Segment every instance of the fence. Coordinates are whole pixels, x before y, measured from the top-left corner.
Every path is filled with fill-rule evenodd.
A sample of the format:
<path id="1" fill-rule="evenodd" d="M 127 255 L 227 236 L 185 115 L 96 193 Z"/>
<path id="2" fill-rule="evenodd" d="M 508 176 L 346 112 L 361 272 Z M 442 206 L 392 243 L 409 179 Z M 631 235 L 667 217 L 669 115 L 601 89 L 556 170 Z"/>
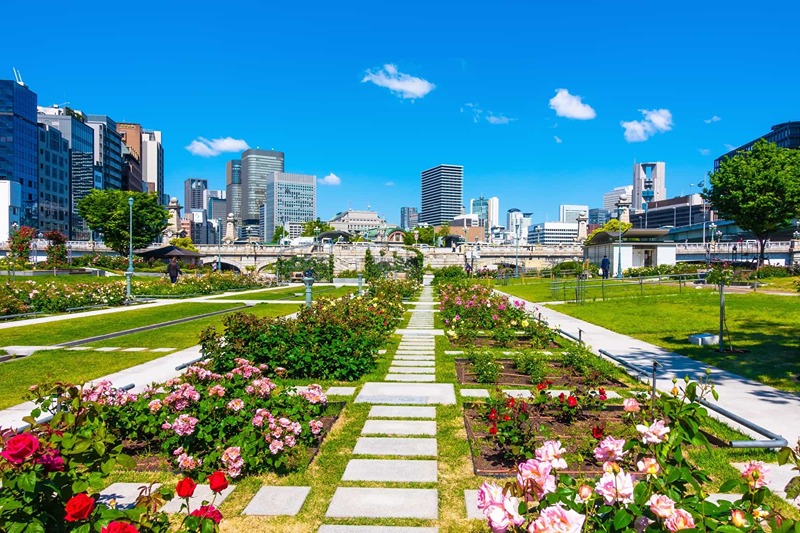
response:
<path id="1" fill-rule="evenodd" d="M 687 284 L 704 283 L 705 272 L 698 273 L 635 277 L 620 279 L 586 278 L 578 277 L 566 280 L 553 280 L 550 285 L 551 297 L 555 300 L 569 302 L 584 303 L 587 299 L 604 301 L 609 298 L 638 297 L 677 293 L 682 293 Z"/>

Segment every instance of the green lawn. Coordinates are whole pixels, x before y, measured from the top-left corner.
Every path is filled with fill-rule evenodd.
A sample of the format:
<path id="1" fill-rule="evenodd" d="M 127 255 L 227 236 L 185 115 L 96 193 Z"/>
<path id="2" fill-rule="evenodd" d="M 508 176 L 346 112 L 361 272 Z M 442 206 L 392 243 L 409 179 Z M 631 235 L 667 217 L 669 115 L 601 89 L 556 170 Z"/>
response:
<path id="1" fill-rule="evenodd" d="M 216 298 L 216 300 L 281 300 L 302 302 L 305 301 L 305 287 L 301 285 L 284 289 L 270 290 L 261 291 L 238 295 L 234 295 Z M 316 286 L 312 287 L 312 296 L 315 300 L 318 297 L 337 297 L 355 293 L 358 288 L 349 286 L 337 287 L 328 284 L 327 286 Z"/>
<path id="2" fill-rule="evenodd" d="M 533 302 L 552 301 L 553 299 L 551 288 L 551 278 L 521 278 L 519 279 L 511 279 L 507 280 L 507 285 L 502 281 L 493 283 L 494 288 L 504 292 L 527 300 Z"/>
<path id="3" fill-rule="evenodd" d="M 179 349 L 184 349 L 198 344 L 198 339 L 202 330 L 209 326 L 217 326 L 220 330 L 224 314 L 210 317 L 202 318 L 193 321 L 142 332 L 130 334 L 85 345 L 95 347 L 118 347 L 122 348 L 137 347 L 153 348 L 168 347 Z M 301 307 L 296 304 L 259 304 L 244 311 L 261 317 L 270 316 L 282 316 L 296 312 Z"/>
<path id="4" fill-rule="evenodd" d="M 587 303 L 583 305 L 568 304 L 553 306 L 555 310 L 639 339 L 783 390 L 800 392 L 800 359 L 798 355 L 800 348 L 800 302 L 796 298 L 756 293 L 726 295 L 726 312 L 730 341 L 736 349 L 746 349 L 746 353 L 719 353 L 715 347 L 702 347 L 688 344 L 688 335 L 701 332 L 717 333 L 719 329 L 719 294 L 706 290 L 697 290 L 666 298 L 636 298 Z M 726 334 L 726 346 L 730 342 Z"/>
<path id="5" fill-rule="evenodd" d="M 593 301 L 614 298 L 623 298 L 671 294 L 679 294 L 688 290 L 694 291 L 694 286 L 691 282 L 685 285 L 680 285 L 677 281 L 635 280 L 624 280 L 591 278 L 580 283 L 583 301 Z M 561 278 L 553 280 L 546 278 L 532 278 L 521 280 L 509 280 L 508 286 L 496 282 L 494 286 L 496 289 L 533 302 L 556 301 L 574 301 L 576 297 L 576 280 L 572 278 Z"/>
<path id="6" fill-rule="evenodd" d="M 179 303 L 156 307 L 144 307 L 87 317 L 77 317 L 48 323 L 0 329 L 0 346 L 25 345 L 52 345 L 134 328 L 236 307 L 236 303 Z"/>
<path id="7" fill-rule="evenodd" d="M 760 283 L 764 283 L 766 285 L 762 288 L 769 291 L 772 290 L 794 293 L 798 293 L 798 284 L 800 284 L 800 278 L 794 277 L 779 278 L 775 277 L 762 280 Z"/>

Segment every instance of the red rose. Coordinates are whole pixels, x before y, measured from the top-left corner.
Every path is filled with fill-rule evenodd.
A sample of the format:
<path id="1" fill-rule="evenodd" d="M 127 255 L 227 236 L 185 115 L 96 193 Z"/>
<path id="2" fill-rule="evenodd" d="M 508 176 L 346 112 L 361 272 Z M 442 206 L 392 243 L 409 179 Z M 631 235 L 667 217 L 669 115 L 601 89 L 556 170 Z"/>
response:
<path id="1" fill-rule="evenodd" d="M 601 395 L 605 395 L 606 393 L 604 388 L 600 387 L 598 390 L 599 394 Z"/>
<path id="2" fill-rule="evenodd" d="M 594 438 L 599 440 L 603 437 L 603 433 L 604 433 L 602 428 L 598 426 L 594 426 L 592 430 L 592 435 Z"/>
<path id="3" fill-rule="evenodd" d="M 186 477 L 177 484 L 176 489 L 176 493 L 179 497 L 184 498 L 190 498 L 194 493 L 195 489 L 197 485 L 191 478 Z"/>
<path id="4" fill-rule="evenodd" d="M 510 408 L 514 407 L 515 403 L 515 399 L 512 397 L 508 399 L 507 406 Z"/>
<path id="5" fill-rule="evenodd" d="M 101 529 L 101 533 L 139 533 L 137 528 L 130 524 L 116 521 L 111 522 L 105 527 Z"/>
<path id="6" fill-rule="evenodd" d="M 39 442 L 38 438 L 29 432 L 25 432 L 12 437 L 5 443 L 5 447 L 0 455 L 13 464 L 17 465 L 21 464 L 35 453 L 39 448 Z"/>
<path id="7" fill-rule="evenodd" d="M 548 385 L 544 382 L 541 382 L 537 384 L 537 390 L 540 391 L 541 391 L 547 388 Z"/>
<path id="8" fill-rule="evenodd" d="M 578 403 L 576 398 L 573 396 L 569 396 L 569 397 L 567 400 L 568 406 L 572 407 L 576 407 Z"/>
<path id="9" fill-rule="evenodd" d="M 496 425 L 494 425 L 489 429 L 489 433 L 492 435 L 493 435 L 497 434 L 498 430 Z"/>
<path id="10" fill-rule="evenodd" d="M 503 416 L 503 420 L 506 421 L 512 420 L 511 419 L 511 417 L 507 414 L 506 414 Z"/>
<path id="11" fill-rule="evenodd" d="M 65 521 L 72 522 L 82 520 L 88 518 L 95 506 L 95 500 L 91 498 L 85 493 L 79 493 L 70 498 L 66 505 L 66 514 Z"/>
<path id="12" fill-rule="evenodd" d="M 208 476 L 208 481 L 211 491 L 217 493 L 221 492 L 228 487 L 228 482 L 225 475 L 222 471 L 217 471 Z"/>
<path id="13" fill-rule="evenodd" d="M 566 397 L 564 393 L 561 393 L 558 397 L 559 401 L 562 403 L 564 402 L 565 398 Z"/>
<path id="14" fill-rule="evenodd" d="M 191 516 L 193 516 L 210 519 L 219 524 L 223 517 L 218 509 L 211 505 L 205 505 L 191 512 Z M 212 475 L 222 472 L 216 472 Z M 227 487 L 227 481 L 226 484 Z"/>

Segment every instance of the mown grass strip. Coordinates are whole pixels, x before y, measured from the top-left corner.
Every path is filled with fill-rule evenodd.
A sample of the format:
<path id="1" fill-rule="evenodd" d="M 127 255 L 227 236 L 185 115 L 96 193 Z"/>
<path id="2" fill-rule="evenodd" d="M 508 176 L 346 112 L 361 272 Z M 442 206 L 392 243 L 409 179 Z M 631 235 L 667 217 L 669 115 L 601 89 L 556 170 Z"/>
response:
<path id="1" fill-rule="evenodd" d="M 295 288 L 261 291 L 238 295 L 233 295 L 216 298 L 213 300 L 266 300 L 273 301 L 284 300 L 301 302 L 305 300 L 305 287 L 301 285 Z M 358 288 L 346 286 L 342 287 L 326 286 L 312 286 L 312 298 L 315 299 L 319 297 L 337 297 L 355 293 Z"/>

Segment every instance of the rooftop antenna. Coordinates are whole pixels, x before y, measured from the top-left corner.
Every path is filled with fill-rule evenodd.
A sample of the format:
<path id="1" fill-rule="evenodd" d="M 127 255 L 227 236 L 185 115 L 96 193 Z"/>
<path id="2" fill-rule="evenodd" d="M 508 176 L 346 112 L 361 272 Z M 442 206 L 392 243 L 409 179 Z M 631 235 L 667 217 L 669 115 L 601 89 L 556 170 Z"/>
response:
<path id="1" fill-rule="evenodd" d="M 24 87 L 26 86 L 21 75 L 21 72 L 14 67 L 12 67 L 16 83 Z"/>

